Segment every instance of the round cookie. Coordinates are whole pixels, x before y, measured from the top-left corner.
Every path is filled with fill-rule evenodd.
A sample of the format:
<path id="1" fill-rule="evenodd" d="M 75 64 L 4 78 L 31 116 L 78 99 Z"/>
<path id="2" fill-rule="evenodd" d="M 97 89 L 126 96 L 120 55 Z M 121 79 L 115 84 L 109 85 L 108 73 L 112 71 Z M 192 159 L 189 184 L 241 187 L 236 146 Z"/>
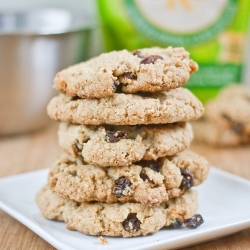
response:
<path id="1" fill-rule="evenodd" d="M 98 125 L 102 124 L 121 125 L 155 124 L 162 124 L 178 122 L 184 122 L 197 119 L 203 114 L 204 109 L 202 103 L 188 90 L 184 88 L 178 88 L 172 90 L 161 92 L 153 93 L 149 95 L 115 94 L 111 97 L 89 100 L 91 99 L 72 98 L 63 94 L 58 95 L 51 100 L 47 108 L 48 115 L 54 120 L 86 125 Z"/>
<path id="2" fill-rule="evenodd" d="M 188 123 L 181 123 L 158 125 L 111 126 L 109 125 L 98 126 L 76 125 L 68 123 L 61 123 L 58 130 L 59 144 L 62 148 L 72 155 L 75 156 L 82 155 L 85 161 L 90 164 L 104 167 L 115 166 L 128 166 L 137 161 L 142 159 L 149 160 L 155 160 L 161 157 L 170 156 L 182 151 L 186 149 L 190 144 L 193 138 L 192 126 Z"/>
<path id="3" fill-rule="evenodd" d="M 143 160 L 133 164 L 130 166 L 102 168 L 85 163 L 81 157 L 76 158 L 69 155 L 63 155 L 58 160 L 51 168 L 48 177 L 48 181 L 50 188 L 58 194 L 73 200 L 80 202 L 84 202 L 95 201 L 107 203 L 114 203 L 119 201 L 123 203 L 130 202 L 138 202 L 148 206 L 157 206 L 163 202 L 165 202 L 170 198 L 179 196 L 192 187 L 200 184 L 206 179 L 209 169 L 209 165 L 205 158 L 195 153 L 187 151 L 184 151 L 174 156 L 166 158 L 161 158 L 156 161 L 147 161 Z"/>
<path id="4" fill-rule="evenodd" d="M 195 228 L 196 227 L 202 224 L 204 219 L 199 215 L 193 215 L 197 212 L 198 204 L 197 193 L 193 190 L 188 191 L 183 195 L 177 198 L 172 199 L 158 207 L 150 208 L 137 203 L 128 203 L 124 204 L 118 203 L 113 204 L 95 203 L 79 203 L 59 197 L 57 194 L 50 190 L 48 186 L 44 186 L 37 194 L 36 201 L 40 210 L 45 218 L 64 221 L 66 222 L 66 227 L 70 230 L 76 230 L 85 234 L 94 235 L 117 236 L 129 237 L 142 235 L 146 235 L 150 233 L 154 233 L 167 226 L 180 227 L 183 223 L 188 227 L 188 221 L 192 218 L 196 218 Z M 47 202 L 43 201 L 50 201 L 50 205 L 46 206 Z"/>
<path id="5" fill-rule="evenodd" d="M 206 105 L 206 111 L 205 116 L 207 120 L 218 125 L 221 129 L 233 131 L 235 134 L 239 134 L 239 136 L 250 135 L 250 88 L 242 85 L 230 85 L 224 89 L 220 92 L 216 99 L 209 101 Z"/>
<path id="6" fill-rule="evenodd" d="M 194 142 L 197 143 L 207 144 L 208 145 L 222 147 L 227 147 L 238 146 L 238 145 L 250 143 L 250 135 L 243 134 L 235 132 L 235 130 L 231 129 L 225 129 L 221 127 L 217 124 L 213 122 L 210 122 L 206 120 L 202 120 L 198 121 L 192 122 L 192 125 L 194 133 Z"/>
<path id="7" fill-rule="evenodd" d="M 155 47 L 142 49 L 132 52 L 125 50 L 108 52 L 82 63 L 75 65 L 63 70 L 57 74 L 54 80 L 54 88 L 61 92 L 63 92 L 70 96 L 77 96 L 90 99 L 97 98 L 101 98 L 111 96 L 116 92 L 132 93 L 141 92 L 155 92 L 180 87 L 186 83 L 192 73 L 198 70 L 198 65 L 189 58 L 189 53 L 183 48 L 159 48 Z"/>

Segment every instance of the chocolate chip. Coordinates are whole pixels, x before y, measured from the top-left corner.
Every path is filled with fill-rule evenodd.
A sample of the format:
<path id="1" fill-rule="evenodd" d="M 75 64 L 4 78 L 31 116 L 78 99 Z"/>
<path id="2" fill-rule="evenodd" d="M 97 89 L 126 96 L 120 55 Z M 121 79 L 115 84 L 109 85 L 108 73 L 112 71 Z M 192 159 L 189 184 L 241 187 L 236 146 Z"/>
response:
<path id="1" fill-rule="evenodd" d="M 184 168 L 185 169 L 181 169 L 181 173 L 183 176 L 183 177 L 180 187 L 182 189 L 188 190 L 189 189 L 194 185 L 193 175 L 188 171 L 190 170 L 188 170 Z"/>
<path id="2" fill-rule="evenodd" d="M 128 194 L 129 189 L 132 184 L 128 178 L 127 180 L 127 178 L 123 176 L 121 177 L 115 181 L 115 185 L 116 184 L 113 190 L 113 194 L 118 198 L 119 198 Z"/>
<path id="3" fill-rule="evenodd" d="M 204 221 L 201 215 L 200 214 L 196 214 L 194 215 L 190 218 L 184 220 L 184 222 L 185 226 L 191 229 L 194 229 L 201 225 L 203 222 L 204 224 Z"/>
<path id="4" fill-rule="evenodd" d="M 135 55 L 139 57 L 140 58 L 144 58 L 144 56 L 140 50 L 135 50 L 133 53 L 133 55 Z"/>
<path id="5" fill-rule="evenodd" d="M 159 172 L 161 167 L 162 167 L 163 163 L 163 160 L 161 159 L 157 159 L 156 161 L 152 160 L 142 160 L 136 163 L 139 165 L 143 167 L 147 167 L 157 172 Z"/>
<path id="6" fill-rule="evenodd" d="M 118 77 L 128 78 L 126 79 L 136 80 L 137 78 L 137 76 L 131 72 L 126 72 L 124 73 Z"/>
<path id="7" fill-rule="evenodd" d="M 149 175 L 147 175 L 145 170 L 142 170 L 140 174 L 140 178 L 144 181 L 146 181 L 150 183 L 154 183 L 153 182 L 148 176 Z"/>
<path id="8" fill-rule="evenodd" d="M 75 144 L 73 144 L 72 149 L 74 153 L 74 155 L 81 155 L 82 150 Z"/>
<path id="9" fill-rule="evenodd" d="M 158 55 L 150 55 L 152 56 L 145 57 L 145 58 L 141 60 L 140 64 L 152 64 L 150 63 L 154 64 L 156 60 L 160 59 L 163 60 L 163 57 L 162 57 Z"/>
<path id="10" fill-rule="evenodd" d="M 183 223 L 180 219 L 176 218 L 174 222 L 173 221 L 172 225 L 174 228 L 178 228 L 182 226 Z"/>
<path id="11" fill-rule="evenodd" d="M 123 222 L 124 223 L 122 223 L 125 230 L 131 233 L 138 231 L 140 229 L 140 225 L 141 223 L 138 218 L 137 219 L 136 213 L 130 213 L 127 217 Z"/>
<path id="12" fill-rule="evenodd" d="M 106 141 L 111 143 L 115 143 L 121 140 L 121 139 L 125 139 L 127 137 L 127 133 L 123 131 L 113 131 L 107 130 L 106 133 Z"/>

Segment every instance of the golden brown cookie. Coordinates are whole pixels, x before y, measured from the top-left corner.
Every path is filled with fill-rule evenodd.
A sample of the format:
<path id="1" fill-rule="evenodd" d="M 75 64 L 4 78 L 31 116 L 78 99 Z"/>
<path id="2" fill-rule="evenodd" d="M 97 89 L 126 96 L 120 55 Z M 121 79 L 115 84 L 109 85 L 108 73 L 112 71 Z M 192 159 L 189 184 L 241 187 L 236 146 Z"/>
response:
<path id="1" fill-rule="evenodd" d="M 95 201 L 107 203 L 124 202 L 138 202 L 148 206 L 157 206 L 172 197 L 177 197 L 193 186 L 201 184 L 207 177 L 209 165 L 205 158 L 195 153 L 188 151 L 184 151 L 174 156 L 166 158 L 160 158 L 155 161 L 149 161 L 143 160 L 129 166 L 119 167 L 108 167 L 104 168 L 86 164 L 81 157 L 76 158 L 69 155 L 62 155 L 51 168 L 49 173 L 48 180 L 51 189 L 58 194 L 80 202 L 86 202 Z"/>
<path id="2" fill-rule="evenodd" d="M 146 235 L 150 233 L 154 233 L 167 226 L 179 227 L 183 224 L 190 228 L 195 228 L 199 226 L 203 223 L 203 219 L 200 214 L 196 214 L 198 207 L 197 193 L 193 190 L 189 190 L 183 195 L 177 198 L 173 198 L 166 203 L 162 204 L 158 207 L 151 208 L 137 203 L 128 203 L 124 204 L 120 203 L 109 204 L 101 203 L 80 203 L 60 197 L 46 186 L 37 193 L 36 201 L 43 216 L 49 219 L 64 221 L 66 222 L 66 227 L 71 230 L 76 230 L 85 234 L 93 235 L 118 236 L 129 237 L 142 235 Z"/>
<path id="3" fill-rule="evenodd" d="M 66 123 L 60 123 L 58 134 L 59 140 L 59 145 L 69 153 L 74 156 L 83 155 L 84 160 L 90 164 L 104 167 L 115 166 L 128 166 L 137 161 L 142 159 L 149 160 L 155 160 L 161 157 L 174 155 L 186 149 L 190 144 L 193 138 L 192 126 L 188 123 L 179 123 L 159 125 L 110 126 L 106 125 L 99 126 L 77 125 Z"/>
<path id="4" fill-rule="evenodd" d="M 63 94 L 58 95 L 51 100 L 47 108 L 48 114 L 53 120 L 85 125 L 98 125 L 102 124 L 121 125 L 155 124 L 162 124 L 178 122 L 184 122 L 197 119 L 202 116 L 204 109 L 202 103 L 188 90 L 184 88 L 179 88 L 162 92 L 153 93 L 149 95 L 121 94 L 115 94 L 111 97 L 97 99 L 93 99 L 72 98 Z"/>
<path id="5" fill-rule="evenodd" d="M 70 96 L 78 96 L 84 98 L 99 98 L 112 96 L 116 92 L 132 93 L 141 92 L 153 92 L 166 90 L 176 88 L 185 84 L 193 72 L 197 71 L 198 65 L 189 58 L 189 53 L 183 48 L 156 48 L 146 48 L 131 52 L 126 50 L 118 51 L 114 51 L 102 54 L 85 62 L 75 65 L 63 70 L 57 74 L 54 80 L 54 86 L 57 90 L 65 93 Z"/>

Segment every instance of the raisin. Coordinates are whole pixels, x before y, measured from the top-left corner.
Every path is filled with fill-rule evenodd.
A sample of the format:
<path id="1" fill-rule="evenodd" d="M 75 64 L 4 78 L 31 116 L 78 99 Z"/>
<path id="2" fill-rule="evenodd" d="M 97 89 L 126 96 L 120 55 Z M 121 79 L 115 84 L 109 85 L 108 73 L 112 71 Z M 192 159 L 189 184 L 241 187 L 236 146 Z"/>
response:
<path id="1" fill-rule="evenodd" d="M 75 156 L 76 155 L 81 155 L 81 151 L 82 152 L 80 148 L 75 144 L 73 144 L 72 148 Z"/>
<path id="2" fill-rule="evenodd" d="M 188 171 L 190 170 L 188 170 L 184 168 L 185 169 L 181 169 L 181 173 L 183 176 L 183 177 L 180 187 L 182 189 L 188 190 L 189 189 L 194 185 L 193 175 Z"/>
<path id="3" fill-rule="evenodd" d="M 163 163 L 163 161 L 159 159 L 155 161 L 151 160 L 153 161 L 150 161 L 149 168 L 150 168 L 155 171 L 158 172 L 160 172 L 160 168 L 162 167 Z"/>
<path id="4" fill-rule="evenodd" d="M 80 97 L 76 96 L 75 96 L 71 98 L 71 101 L 77 101 L 78 99 L 82 99 Z"/>
<path id="5" fill-rule="evenodd" d="M 240 123 L 242 122 L 237 122 L 231 119 L 233 118 L 230 117 L 226 114 L 222 114 L 222 117 L 228 121 L 230 125 L 230 128 L 234 133 L 239 134 L 243 134 L 244 132 L 244 128 L 245 130 L 244 124 Z"/>
<path id="6" fill-rule="evenodd" d="M 174 222 L 173 221 L 172 225 L 174 228 L 178 228 L 182 226 L 183 223 L 180 219 L 176 218 Z"/>
<path id="7" fill-rule="evenodd" d="M 115 181 L 115 185 L 116 184 L 113 190 L 113 194 L 118 198 L 119 198 L 126 195 L 127 193 L 128 195 L 129 188 L 132 184 L 128 178 L 127 180 L 127 178 L 123 176 L 121 177 Z"/>
<path id="8" fill-rule="evenodd" d="M 141 60 L 140 64 L 152 64 L 150 63 L 154 64 L 156 60 L 161 59 L 161 60 L 164 58 L 158 55 L 150 55 L 152 56 L 145 57 L 145 58 Z"/>
<path id="9" fill-rule="evenodd" d="M 139 219 L 137 218 L 136 213 L 130 213 L 127 217 L 123 222 L 124 223 L 122 223 L 125 230 L 131 233 L 138 231 L 140 229 L 140 225 L 141 223 Z"/>
<path id="10" fill-rule="evenodd" d="M 201 215 L 200 214 L 196 214 L 194 215 L 190 218 L 184 220 L 184 222 L 185 226 L 191 229 L 194 229 L 201 225 L 203 222 L 204 224 L 204 221 Z"/>
<path id="11" fill-rule="evenodd" d="M 137 76 L 131 72 L 126 72 L 124 73 L 118 77 L 128 78 L 126 79 L 136 80 L 137 78 Z"/>
<path id="12" fill-rule="evenodd" d="M 121 83 L 120 84 L 116 86 L 116 88 L 115 92 L 118 93 L 123 93 L 122 87 L 125 85 Z"/>
<path id="13" fill-rule="evenodd" d="M 133 53 L 133 55 L 135 55 L 139 57 L 140 58 L 144 58 L 144 57 L 141 51 L 137 50 L 136 49 Z"/>
<path id="14" fill-rule="evenodd" d="M 127 133 L 123 131 L 113 131 L 107 130 L 106 133 L 106 141 L 111 143 L 115 143 L 120 141 L 121 139 L 125 139 L 127 137 Z"/>
<path id="15" fill-rule="evenodd" d="M 141 179 L 144 181 L 146 181 L 150 183 L 154 183 L 153 182 L 148 176 L 149 175 L 147 175 L 145 170 L 142 170 L 140 174 Z"/>
<path id="16" fill-rule="evenodd" d="M 242 123 L 238 122 L 235 122 L 231 123 L 231 129 L 234 133 L 239 134 L 245 133 L 244 132 L 244 125 Z"/>
<path id="17" fill-rule="evenodd" d="M 137 163 L 137 164 L 142 166 L 143 167 L 147 167 L 157 172 L 159 172 L 161 167 L 162 167 L 163 163 L 163 160 L 161 159 L 157 159 L 156 161 L 152 160 L 142 160 L 138 162 Z"/>

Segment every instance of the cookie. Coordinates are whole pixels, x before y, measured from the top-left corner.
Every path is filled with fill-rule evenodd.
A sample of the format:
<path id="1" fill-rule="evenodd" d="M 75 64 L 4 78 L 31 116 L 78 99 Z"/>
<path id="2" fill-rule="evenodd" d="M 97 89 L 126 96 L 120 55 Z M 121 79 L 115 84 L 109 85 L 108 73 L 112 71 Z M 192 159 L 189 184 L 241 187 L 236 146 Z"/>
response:
<path id="1" fill-rule="evenodd" d="M 130 202 L 137 202 L 149 206 L 157 206 L 163 202 L 165 202 L 170 198 L 179 196 L 192 187 L 200 184 L 206 179 L 209 168 L 208 162 L 201 156 L 192 152 L 184 151 L 174 156 L 166 158 L 161 158 L 156 161 L 147 161 L 143 160 L 129 166 L 119 167 L 108 167 L 104 168 L 86 164 L 81 157 L 76 158 L 69 155 L 62 155 L 49 171 L 48 180 L 51 189 L 61 196 L 80 202 L 86 202 L 95 201 L 107 203 L 114 203 L 119 201 L 123 203 Z"/>
<path id="2" fill-rule="evenodd" d="M 70 154 L 75 156 L 82 155 L 85 161 L 90 164 L 104 167 L 115 166 L 128 166 L 137 161 L 142 159 L 149 160 L 156 160 L 161 157 L 170 156 L 182 151 L 186 149 L 190 144 L 193 138 L 192 126 L 188 123 L 179 123 L 159 125 L 115 126 L 107 125 L 99 126 L 75 125 L 68 123 L 61 123 L 58 131 L 59 145 Z"/>
<path id="3" fill-rule="evenodd" d="M 249 85 L 237 84 L 231 84 L 221 89 L 218 95 L 219 98 L 228 98 L 236 96 L 241 96 L 243 98 L 249 99 L 250 97 L 250 87 Z"/>
<path id="4" fill-rule="evenodd" d="M 194 142 L 197 143 L 206 144 L 211 146 L 224 147 L 229 147 L 238 146 L 244 144 L 250 143 L 250 135 L 243 134 L 239 133 L 233 129 L 225 129 L 221 127 L 219 127 L 216 123 L 210 122 L 206 120 L 202 120 L 200 121 L 196 121 L 192 123 L 194 134 Z"/>
<path id="5" fill-rule="evenodd" d="M 50 190 L 48 186 L 44 186 L 38 193 L 36 197 L 36 201 L 43 216 L 49 219 L 58 220 L 66 222 L 66 227 L 70 230 L 76 230 L 85 234 L 92 235 L 117 236 L 130 237 L 134 236 L 145 235 L 159 231 L 161 228 L 169 226 L 176 227 L 180 227 L 183 223 L 188 227 L 196 227 L 202 224 L 203 220 L 201 216 L 196 214 L 198 207 L 197 193 L 193 190 L 188 191 L 183 195 L 177 198 L 172 199 L 158 207 L 151 208 L 137 203 L 128 203 L 124 204 L 118 203 L 111 204 L 99 203 L 80 203 L 57 196 L 57 194 Z M 189 225 L 190 219 L 194 222 L 193 225 Z"/>
<path id="6" fill-rule="evenodd" d="M 61 92 L 63 92 L 70 96 L 78 96 L 84 98 L 100 98 L 112 96 L 117 92 L 131 93 L 142 92 L 153 92 L 166 90 L 176 88 L 185 84 L 193 72 L 197 71 L 198 65 L 189 58 L 189 53 L 183 48 L 159 48 L 155 47 L 142 49 L 132 52 L 126 50 L 104 53 L 99 56 L 86 61 L 63 70 L 57 74 L 54 80 L 54 88 Z"/>
<path id="7" fill-rule="evenodd" d="M 215 124 L 221 128 L 221 129 L 230 130 L 239 135 L 240 136 L 246 135 L 250 135 L 250 88 L 242 85 L 231 85 L 222 90 L 219 94 L 216 99 L 209 101 L 206 105 L 206 111 L 205 116 L 207 120 Z"/>
<path id="8" fill-rule="evenodd" d="M 121 125 L 155 124 L 161 124 L 179 122 L 184 122 L 197 119 L 203 114 L 204 109 L 202 103 L 188 90 L 184 88 L 179 88 L 177 89 L 154 93 L 148 96 L 146 95 L 122 94 L 115 94 L 111 97 L 96 99 L 90 99 L 72 98 L 63 94 L 58 95 L 51 100 L 47 108 L 48 114 L 52 120 L 87 125 L 98 125 L 102 124 Z"/>

